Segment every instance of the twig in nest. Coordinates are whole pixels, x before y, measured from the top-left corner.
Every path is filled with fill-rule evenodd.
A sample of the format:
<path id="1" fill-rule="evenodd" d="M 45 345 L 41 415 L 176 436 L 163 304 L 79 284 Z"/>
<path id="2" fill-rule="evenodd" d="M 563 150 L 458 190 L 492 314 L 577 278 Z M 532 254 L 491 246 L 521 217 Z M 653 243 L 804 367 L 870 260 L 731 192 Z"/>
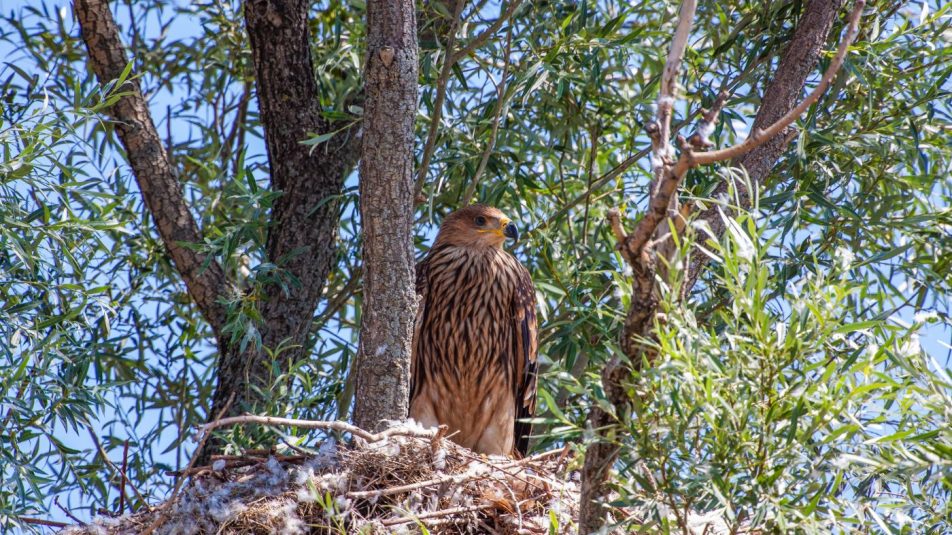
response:
<path id="1" fill-rule="evenodd" d="M 319 452 L 306 448 L 292 444 L 286 440 L 282 440 L 282 443 L 292 450 L 302 455 L 315 456 L 320 454 Z"/>
<path id="2" fill-rule="evenodd" d="M 442 444 L 442 440 L 448 432 L 448 425 L 439 425 L 436 432 L 431 439 L 431 451 L 434 455 L 438 451 Z"/>
<path id="3" fill-rule="evenodd" d="M 206 435 L 217 428 L 248 424 L 256 424 L 273 427 L 286 426 L 308 429 L 324 429 L 347 433 L 371 443 L 376 442 L 395 436 L 402 436 L 424 438 L 431 438 L 439 431 L 435 429 L 420 431 L 397 427 L 390 428 L 377 433 L 372 433 L 348 423 L 340 421 L 325 421 L 294 419 L 255 415 L 238 416 L 218 419 L 203 425 L 198 429 Z"/>
<path id="4" fill-rule="evenodd" d="M 356 491 L 348 492 L 346 496 L 351 499 L 370 498 L 386 496 L 408 492 L 422 488 L 450 483 L 455 485 L 471 480 L 483 478 L 488 475 L 484 473 L 463 473 L 465 474 L 448 475 L 414 483 L 381 489 L 364 491 Z"/>
<path id="5" fill-rule="evenodd" d="M 495 503 L 490 503 L 473 506 L 450 508 L 405 518 L 383 521 L 382 524 L 387 527 L 392 526 L 415 522 L 419 520 L 426 520 L 434 518 L 438 518 L 472 512 L 476 512 L 497 507 Z"/>
<path id="6" fill-rule="evenodd" d="M 70 511 L 60 504 L 58 495 L 57 497 L 54 497 L 54 504 L 69 518 L 73 521 L 80 526 L 85 527 L 87 524 L 78 518 Z M 121 514 L 121 508 L 120 511 Z"/>
<path id="7" fill-rule="evenodd" d="M 155 520 L 142 532 L 142 535 L 150 535 L 166 521 L 169 513 L 168 509 L 174 502 L 181 490 L 184 478 L 178 478 L 169 499 L 161 506 L 162 510 Z M 210 429 L 205 431 L 184 472 L 191 470 L 199 457 L 210 435 Z M 217 416 L 216 422 L 220 420 L 230 407 L 235 397 L 235 392 L 232 392 L 227 401 Z"/>
<path id="8" fill-rule="evenodd" d="M 448 483 L 457 484 L 472 480 L 491 477 L 492 472 L 502 472 L 510 476 L 516 477 L 516 475 L 505 471 L 507 470 L 531 464 L 564 452 L 564 450 L 552 450 L 529 457 L 501 465 L 484 464 L 488 468 L 488 472 L 446 475 L 414 483 L 381 489 L 364 491 L 354 491 L 346 493 L 348 498 L 355 499 L 378 497 L 403 493 L 427 487 L 440 485 Z M 473 456 L 473 460 L 479 460 Z"/>
<path id="9" fill-rule="evenodd" d="M 305 455 L 295 455 L 291 456 L 276 454 L 270 454 L 267 456 L 255 456 L 243 455 L 239 456 L 231 455 L 213 455 L 211 459 L 216 462 L 220 461 L 224 464 L 223 469 L 229 469 L 266 463 L 269 457 L 273 457 L 280 462 L 287 463 L 301 463 L 307 460 L 311 456 Z M 169 475 L 178 476 L 192 476 L 207 471 L 217 471 L 214 464 L 189 468 L 181 471 L 173 471 L 165 472 Z"/>
<path id="10" fill-rule="evenodd" d="M 59 528 L 65 528 L 70 526 L 69 524 L 62 522 L 48 520 L 36 518 L 26 517 L 15 517 L 19 521 L 28 524 L 45 526 Z"/>

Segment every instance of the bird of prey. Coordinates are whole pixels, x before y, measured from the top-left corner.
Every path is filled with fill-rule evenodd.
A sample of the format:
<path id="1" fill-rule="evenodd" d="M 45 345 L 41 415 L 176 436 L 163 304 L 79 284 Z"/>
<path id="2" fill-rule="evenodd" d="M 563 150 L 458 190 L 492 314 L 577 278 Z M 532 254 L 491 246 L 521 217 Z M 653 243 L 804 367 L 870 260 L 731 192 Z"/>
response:
<path id="1" fill-rule="evenodd" d="M 412 351 L 410 417 L 425 426 L 447 425 L 452 440 L 481 454 L 525 456 L 531 425 L 521 420 L 533 416 L 536 401 L 537 331 L 535 291 L 528 270 L 514 257 L 502 248 L 506 238 L 518 239 L 517 227 L 496 208 L 472 204 L 445 217 L 431 250 L 417 266 L 416 290 L 420 298 L 416 320 Z"/>

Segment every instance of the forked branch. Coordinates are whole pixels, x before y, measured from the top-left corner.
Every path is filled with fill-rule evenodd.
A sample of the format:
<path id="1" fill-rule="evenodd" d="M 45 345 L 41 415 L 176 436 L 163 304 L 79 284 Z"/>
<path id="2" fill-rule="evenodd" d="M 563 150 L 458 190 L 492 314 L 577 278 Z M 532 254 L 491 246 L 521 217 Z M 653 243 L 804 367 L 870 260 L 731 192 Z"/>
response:
<path id="1" fill-rule="evenodd" d="M 765 129 L 755 131 L 743 142 L 724 149 L 708 152 L 701 152 L 694 149 L 705 149 L 709 144 L 708 137 L 727 96 L 722 92 L 709 111 L 704 114 L 695 134 L 687 140 L 681 140 L 682 153 L 674 164 L 666 160 L 669 152 L 669 140 L 662 136 L 665 122 L 671 119 L 665 112 L 670 109 L 669 95 L 666 91 L 673 82 L 664 80 L 658 102 L 658 117 L 654 126 L 649 131 L 653 139 L 653 154 L 656 177 L 646 213 L 630 236 L 625 236 L 623 244 L 630 258 L 637 259 L 668 212 L 673 198 L 684 177 L 691 168 L 729 160 L 745 155 L 782 132 L 792 124 L 812 105 L 819 99 L 835 78 L 844 61 L 849 48 L 858 33 L 859 22 L 866 0 L 857 0 L 850 15 L 848 28 L 831 63 L 818 84 L 802 102 Z M 676 35 L 668 61 L 679 59 L 681 55 L 675 53 L 684 43 L 679 43 Z M 666 64 L 665 75 L 669 72 L 677 73 L 677 69 Z M 686 11 L 684 6 L 694 1 L 689 0 L 682 7 L 682 16 Z M 690 25 L 680 21 L 678 28 Z"/>
<path id="2" fill-rule="evenodd" d="M 850 16 L 848 29 L 832 61 L 818 84 L 802 102 L 764 130 L 755 131 L 742 143 L 724 149 L 694 155 L 693 166 L 707 165 L 736 158 L 744 155 L 776 136 L 792 124 L 812 105 L 817 102 L 835 78 L 844 61 L 849 48 L 857 36 L 859 28 L 859 22 L 866 0 L 856 0 Z"/>
<path id="3" fill-rule="evenodd" d="M 216 333 L 220 333 L 226 323 L 226 309 L 220 300 L 232 291 L 223 269 L 213 258 L 188 244 L 203 244 L 202 233 L 188 206 L 175 169 L 164 148 L 137 79 L 130 78 L 118 89 L 123 93 L 107 111 L 115 120 L 114 124 L 145 203 L 154 220 L 156 229 L 190 295 L 206 320 Z M 74 4 L 74 11 L 81 30 L 81 35 L 89 53 L 89 62 L 101 85 L 122 78 L 129 61 L 108 2 L 104 0 L 77 0 Z"/>

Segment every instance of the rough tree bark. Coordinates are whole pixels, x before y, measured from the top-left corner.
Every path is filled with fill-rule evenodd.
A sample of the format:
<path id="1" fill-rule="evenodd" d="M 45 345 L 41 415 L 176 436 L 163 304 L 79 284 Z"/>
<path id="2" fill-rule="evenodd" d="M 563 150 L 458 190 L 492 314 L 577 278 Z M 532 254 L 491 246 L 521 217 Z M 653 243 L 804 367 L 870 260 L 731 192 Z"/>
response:
<path id="1" fill-rule="evenodd" d="M 372 0 L 367 4 L 368 22 L 368 53 L 365 70 L 365 105 L 363 145 L 360 167 L 360 203 L 363 244 L 364 295 L 357 364 L 357 393 L 354 421 L 357 426 L 372 430 L 379 429 L 382 420 L 405 419 L 408 405 L 410 353 L 416 307 L 412 234 L 414 197 L 413 156 L 414 135 L 413 122 L 418 103 L 418 55 L 414 1 L 410 0 Z"/>
<path id="2" fill-rule="evenodd" d="M 262 341 L 267 348 L 287 347 L 279 356 L 280 366 L 286 370 L 289 362 L 305 356 L 310 325 L 327 276 L 336 259 L 337 203 L 343 180 L 358 158 L 356 132 L 344 131 L 312 152 L 299 142 L 312 133 L 328 133 L 333 127 L 321 116 L 321 107 L 310 53 L 307 11 L 310 3 L 304 0 L 278 2 L 249 0 L 244 7 L 254 61 L 260 112 L 270 164 L 272 189 L 283 193 L 274 204 L 267 243 L 268 260 L 291 274 L 296 283 L 286 288 L 270 283 L 260 306 Z M 162 144 L 137 83 L 132 80 L 122 89 L 132 91 L 109 110 L 146 204 L 161 237 L 194 302 L 212 328 L 218 342 L 217 385 L 209 418 L 215 418 L 232 399 L 227 415 L 250 409 L 258 399 L 252 386 L 269 386 L 271 366 L 266 353 L 250 346 L 243 353 L 224 331 L 228 313 L 221 300 L 232 290 L 221 267 L 212 260 L 205 269 L 206 256 L 182 245 L 202 242 L 201 233 L 182 194 L 182 188 Z M 75 10 L 94 71 L 102 84 L 118 78 L 129 61 L 107 0 L 76 0 Z M 214 453 L 214 443 L 205 453 Z"/>
<path id="3" fill-rule="evenodd" d="M 587 448 L 582 477 L 579 532 L 585 534 L 599 531 L 606 522 L 606 511 L 601 504 L 610 491 L 610 474 L 621 448 L 621 441 L 616 437 L 618 421 L 624 421 L 630 411 L 631 400 L 624 386 L 632 367 L 637 368 L 651 358 L 650 350 L 646 350 L 639 340 L 650 337 L 658 302 L 654 289 L 655 264 L 648 252 L 636 258 L 625 257 L 633 268 L 632 283 L 632 305 L 623 327 L 621 345 L 630 361 L 624 362 L 617 358 L 613 359 L 603 372 L 602 381 L 605 393 L 616 411 L 612 413 L 595 406 L 589 416 L 589 425 L 597 431 L 596 441 Z M 796 107 L 808 76 L 813 72 L 843 0 L 811 0 L 805 8 L 790 43 L 784 52 L 776 72 L 766 90 L 752 130 L 756 132 L 776 122 Z M 787 133 L 782 133 L 733 161 L 734 166 L 744 166 L 754 187 L 758 187 L 771 171 L 788 144 Z M 639 230 L 647 230 L 646 237 L 656 230 L 641 224 L 632 236 L 625 236 L 619 215 L 616 211 L 611 216 L 613 229 L 620 244 L 627 244 Z M 688 289 L 695 283 L 706 262 L 706 256 L 699 254 L 692 256 L 686 283 Z M 723 223 L 715 208 L 698 215 L 710 224 L 717 237 L 724 233 Z M 742 191 L 740 195 L 742 207 L 750 207 L 750 192 Z M 659 199 L 657 204 L 663 212 L 669 205 L 666 199 Z M 714 193 L 727 192 L 728 184 L 722 183 Z"/>
<path id="4" fill-rule="evenodd" d="M 256 76 L 257 95 L 270 167 L 272 190 L 283 192 L 274 204 L 267 242 L 268 259 L 294 277 L 298 282 L 285 289 L 279 284 L 268 284 L 260 311 L 263 323 L 261 329 L 263 346 L 273 349 L 287 348 L 278 354 L 279 368 L 286 371 L 290 362 L 306 357 L 311 323 L 327 277 L 336 260 L 338 221 L 338 196 L 346 175 L 357 160 L 357 138 L 356 132 L 343 131 L 313 151 L 300 143 L 311 134 L 331 132 L 332 127 L 323 116 L 310 52 L 307 14 L 310 3 L 304 0 L 288 1 L 248 0 L 244 8 Z M 251 347 L 242 352 L 236 346 L 227 346 L 219 359 L 218 382 L 209 419 L 219 414 L 234 393 L 234 400 L 226 413 L 231 415 L 252 409 L 257 399 L 253 387 L 268 387 L 273 380 L 268 355 Z"/>
<path id="5" fill-rule="evenodd" d="M 115 121 L 115 128 L 124 147 L 142 196 L 155 222 L 156 227 L 176 269 L 181 275 L 191 297 L 216 334 L 220 334 L 226 319 L 226 310 L 218 299 L 226 293 L 227 285 L 224 273 L 219 264 L 213 261 L 203 270 L 207 256 L 182 244 L 203 242 L 200 229 L 189 211 L 183 195 L 183 191 L 157 131 L 137 80 L 127 80 L 121 90 L 130 94 L 120 98 L 107 112 Z M 74 10 L 89 56 L 90 64 L 100 83 L 105 84 L 120 77 L 129 60 L 121 41 L 119 31 L 106 0 L 75 0 Z"/>

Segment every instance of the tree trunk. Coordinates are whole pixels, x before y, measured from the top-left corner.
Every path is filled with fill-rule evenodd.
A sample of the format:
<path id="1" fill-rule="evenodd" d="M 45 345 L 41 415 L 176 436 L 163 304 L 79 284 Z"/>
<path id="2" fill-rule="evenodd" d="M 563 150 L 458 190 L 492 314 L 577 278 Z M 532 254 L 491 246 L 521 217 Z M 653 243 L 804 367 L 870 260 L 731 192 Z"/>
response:
<path id="1" fill-rule="evenodd" d="M 283 193 L 274 203 L 267 243 L 268 260 L 291 276 L 265 285 L 265 298 L 260 307 L 262 344 L 272 350 L 282 348 L 277 354 L 279 371 L 287 371 L 290 363 L 308 356 L 310 327 L 328 275 L 336 262 L 339 195 L 344 179 L 357 159 L 357 134 L 350 130 L 341 132 L 314 150 L 300 143 L 311 134 L 329 132 L 334 128 L 323 116 L 310 52 L 307 14 L 310 3 L 304 0 L 277 2 L 262 0 L 248 0 L 244 9 L 255 68 L 257 95 L 269 161 L 272 189 Z M 269 389 L 274 379 L 268 353 L 249 347 L 243 352 L 235 345 L 219 345 L 224 348 L 219 361 L 218 381 L 209 418 L 214 418 L 223 411 L 229 399 L 235 396 L 225 415 L 251 411 L 260 400 L 253 387 Z"/>
<path id="2" fill-rule="evenodd" d="M 619 420 L 627 418 L 631 401 L 623 384 L 630 375 L 630 367 L 638 367 L 646 356 L 640 343 L 632 343 L 633 336 L 650 337 L 658 301 L 653 296 L 653 268 L 646 273 L 634 272 L 632 301 L 637 309 L 630 310 L 622 332 L 622 345 L 630 361 L 624 362 L 616 357 L 606 366 L 602 378 L 605 393 L 615 409 L 614 415 L 596 405 L 589 416 L 589 424 L 596 432 L 595 441 L 587 448 L 582 474 L 579 521 L 579 534 L 598 532 L 606 523 L 606 511 L 601 505 L 610 492 L 610 475 L 621 450 L 621 440 L 614 431 Z M 776 72 L 766 90 L 751 132 L 773 123 L 795 107 L 802 93 L 807 78 L 813 71 L 843 0 L 811 0 L 805 8 L 791 42 L 784 52 Z M 787 146 L 786 135 L 780 135 L 752 151 L 735 163 L 745 167 L 755 188 L 765 179 Z M 688 269 L 687 289 L 694 284 L 706 261 L 706 255 L 695 254 Z M 715 208 L 698 216 L 708 221 L 717 236 L 723 235 L 725 228 Z M 749 207 L 750 192 L 741 192 L 741 201 Z M 712 196 L 727 191 L 728 184 L 722 182 Z"/>
<path id="3" fill-rule="evenodd" d="M 367 3 L 368 21 L 368 54 L 365 70 L 365 104 L 363 146 L 360 167 L 360 202 L 363 248 L 364 294 L 357 365 L 357 392 L 354 419 L 355 424 L 366 429 L 377 429 L 383 420 L 398 420 L 406 417 L 408 407 L 410 355 L 416 307 L 412 234 L 413 212 L 413 168 L 414 120 L 418 103 L 418 54 L 416 36 L 415 7 L 413 0 L 372 0 Z"/>

